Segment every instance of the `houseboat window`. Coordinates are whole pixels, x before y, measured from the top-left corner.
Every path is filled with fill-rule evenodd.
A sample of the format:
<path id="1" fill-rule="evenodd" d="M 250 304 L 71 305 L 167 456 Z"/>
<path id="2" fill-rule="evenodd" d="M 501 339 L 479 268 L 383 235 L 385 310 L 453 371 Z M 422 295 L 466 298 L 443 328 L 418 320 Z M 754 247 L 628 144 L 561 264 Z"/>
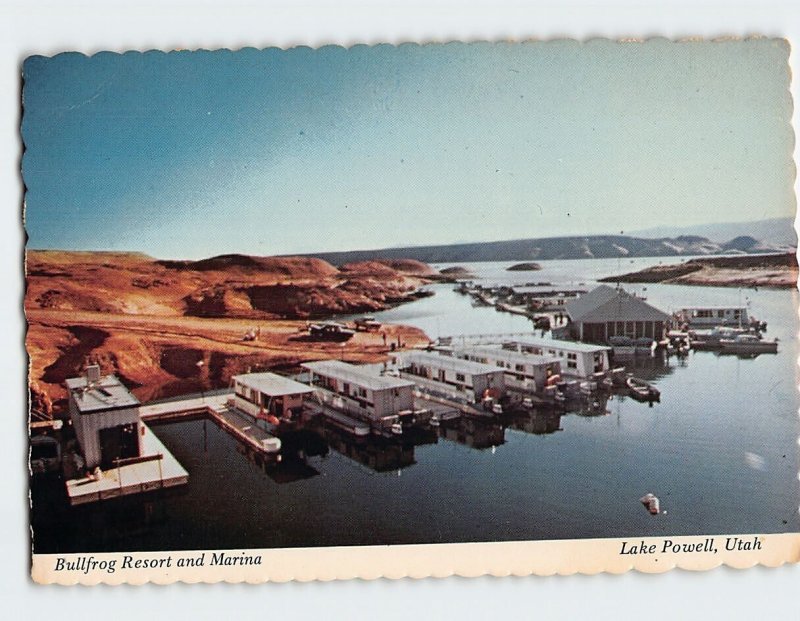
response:
<path id="1" fill-rule="evenodd" d="M 349 383 L 343 383 L 343 393 L 347 395 L 350 394 L 350 387 Z"/>
<path id="2" fill-rule="evenodd" d="M 603 353 L 594 353 L 594 372 L 601 372 L 604 368 L 604 357 Z"/>
<path id="3" fill-rule="evenodd" d="M 438 375 L 440 381 L 444 382 L 446 379 L 446 374 L 445 370 L 439 370 Z"/>
<path id="4" fill-rule="evenodd" d="M 456 373 L 456 381 L 460 382 L 464 382 L 465 381 L 465 377 L 464 374 L 458 373 Z"/>
<path id="5" fill-rule="evenodd" d="M 524 371 L 524 365 L 522 364 L 516 364 L 515 366 L 515 370 L 518 371 Z"/>
<path id="6" fill-rule="evenodd" d="M 725 311 L 723 310 L 718 310 L 717 313 L 718 318 L 723 318 L 725 315 Z"/>
<path id="7" fill-rule="evenodd" d="M 573 361 L 568 361 L 567 363 L 567 367 L 571 369 L 576 369 L 577 367 L 577 363 Z"/>
<path id="8" fill-rule="evenodd" d="M 577 354 L 575 353 L 569 353 L 567 356 L 568 359 L 573 360 L 577 360 Z"/>

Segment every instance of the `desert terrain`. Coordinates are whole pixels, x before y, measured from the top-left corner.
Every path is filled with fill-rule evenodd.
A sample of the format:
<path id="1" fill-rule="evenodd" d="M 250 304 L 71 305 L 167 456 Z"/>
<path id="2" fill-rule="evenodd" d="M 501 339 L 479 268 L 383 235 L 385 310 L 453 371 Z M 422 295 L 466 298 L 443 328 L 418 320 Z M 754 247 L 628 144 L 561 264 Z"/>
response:
<path id="1" fill-rule="evenodd" d="M 292 369 L 305 360 L 338 358 L 356 362 L 381 361 L 392 347 L 414 347 L 428 344 L 428 337 L 415 327 L 384 325 L 379 332 L 359 332 L 345 343 L 309 339 L 307 322 L 337 314 L 374 312 L 423 296 L 420 286 L 443 277 L 428 266 L 416 261 L 370 261 L 334 266 L 322 260 L 310 258 L 229 255 L 198 261 L 162 261 L 134 253 L 45 251 L 30 250 L 26 257 L 27 286 L 24 306 L 28 324 L 26 344 L 30 360 L 31 411 L 48 417 L 65 407 L 64 379 L 79 375 L 88 360 L 100 364 L 104 373 L 116 373 L 142 401 L 184 393 L 225 387 L 235 373 L 272 369 Z"/>

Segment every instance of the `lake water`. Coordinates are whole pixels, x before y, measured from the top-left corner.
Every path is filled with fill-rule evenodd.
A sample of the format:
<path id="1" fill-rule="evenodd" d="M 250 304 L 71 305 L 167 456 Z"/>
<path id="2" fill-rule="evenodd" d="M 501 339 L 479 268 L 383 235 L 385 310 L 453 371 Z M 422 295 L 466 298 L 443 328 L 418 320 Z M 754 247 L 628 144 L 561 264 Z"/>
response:
<path id="1" fill-rule="evenodd" d="M 265 467 L 246 457 L 233 439 L 209 422 L 195 421 L 154 427 L 154 431 L 190 473 L 190 484 L 181 492 L 145 502 L 140 500 L 73 511 L 64 508 L 43 491 L 34 489 L 35 551 L 149 550 L 421 543 L 739 533 L 800 532 L 798 477 L 799 401 L 797 391 L 797 295 L 795 291 L 626 284 L 664 311 L 691 305 L 750 303 L 752 315 L 769 323 L 767 338 L 780 338 L 780 353 L 748 359 L 694 351 L 684 361 L 644 359 L 635 372 L 657 384 L 662 400 L 651 407 L 624 397 L 612 397 L 595 416 L 534 414 L 502 425 L 467 422 L 416 441 L 357 444 L 335 434 L 322 441 L 298 440 L 310 457 L 293 460 L 290 454 L 279 467 Z M 527 318 L 475 307 L 449 285 L 434 285 L 436 295 L 377 314 L 380 320 L 417 325 L 431 336 L 531 331 Z M 547 261 L 538 272 L 507 272 L 508 262 L 465 265 L 485 283 L 545 281 L 594 287 L 596 278 L 679 259 Z M 649 515 L 637 500 L 648 491 L 660 496 L 662 515 Z"/>

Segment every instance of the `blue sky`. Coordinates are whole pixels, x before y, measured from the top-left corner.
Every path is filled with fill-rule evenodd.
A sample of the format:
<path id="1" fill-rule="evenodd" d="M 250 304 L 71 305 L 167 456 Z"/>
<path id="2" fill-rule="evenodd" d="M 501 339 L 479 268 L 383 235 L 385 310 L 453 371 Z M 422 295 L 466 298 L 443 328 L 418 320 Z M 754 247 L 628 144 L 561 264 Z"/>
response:
<path id="1" fill-rule="evenodd" d="M 791 115 L 787 44 L 773 40 L 675 44 L 661 39 L 642 44 L 598 41 L 581 44 L 566 41 L 545 43 L 303 48 L 206 52 L 65 54 L 51 58 L 31 57 L 24 63 L 23 168 L 29 248 L 140 250 L 157 257 L 196 258 L 231 252 L 261 255 L 564 235 L 599 234 L 674 224 L 689 225 L 794 215 Z"/>

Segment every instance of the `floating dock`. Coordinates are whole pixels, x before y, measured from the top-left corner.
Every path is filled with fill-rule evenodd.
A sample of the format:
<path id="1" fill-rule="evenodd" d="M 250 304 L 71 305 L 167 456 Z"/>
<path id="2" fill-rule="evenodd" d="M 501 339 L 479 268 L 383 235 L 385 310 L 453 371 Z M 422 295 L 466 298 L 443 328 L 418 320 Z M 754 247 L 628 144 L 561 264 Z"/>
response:
<path id="1" fill-rule="evenodd" d="M 207 417 L 225 431 L 256 452 L 269 455 L 276 455 L 280 450 L 281 444 L 279 439 L 257 425 L 253 418 L 232 408 L 228 404 L 233 397 L 233 392 L 141 406 L 140 411 L 143 422 L 158 423 L 174 422 L 199 417 Z"/>
<path id="2" fill-rule="evenodd" d="M 74 506 L 107 500 L 119 497 L 179 486 L 188 483 L 189 474 L 147 426 L 142 425 L 143 433 L 141 437 L 143 456 L 118 461 L 118 466 L 101 472 L 99 477 L 87 477 L 66 481 L 66 489 L 70 504 Z"/>

